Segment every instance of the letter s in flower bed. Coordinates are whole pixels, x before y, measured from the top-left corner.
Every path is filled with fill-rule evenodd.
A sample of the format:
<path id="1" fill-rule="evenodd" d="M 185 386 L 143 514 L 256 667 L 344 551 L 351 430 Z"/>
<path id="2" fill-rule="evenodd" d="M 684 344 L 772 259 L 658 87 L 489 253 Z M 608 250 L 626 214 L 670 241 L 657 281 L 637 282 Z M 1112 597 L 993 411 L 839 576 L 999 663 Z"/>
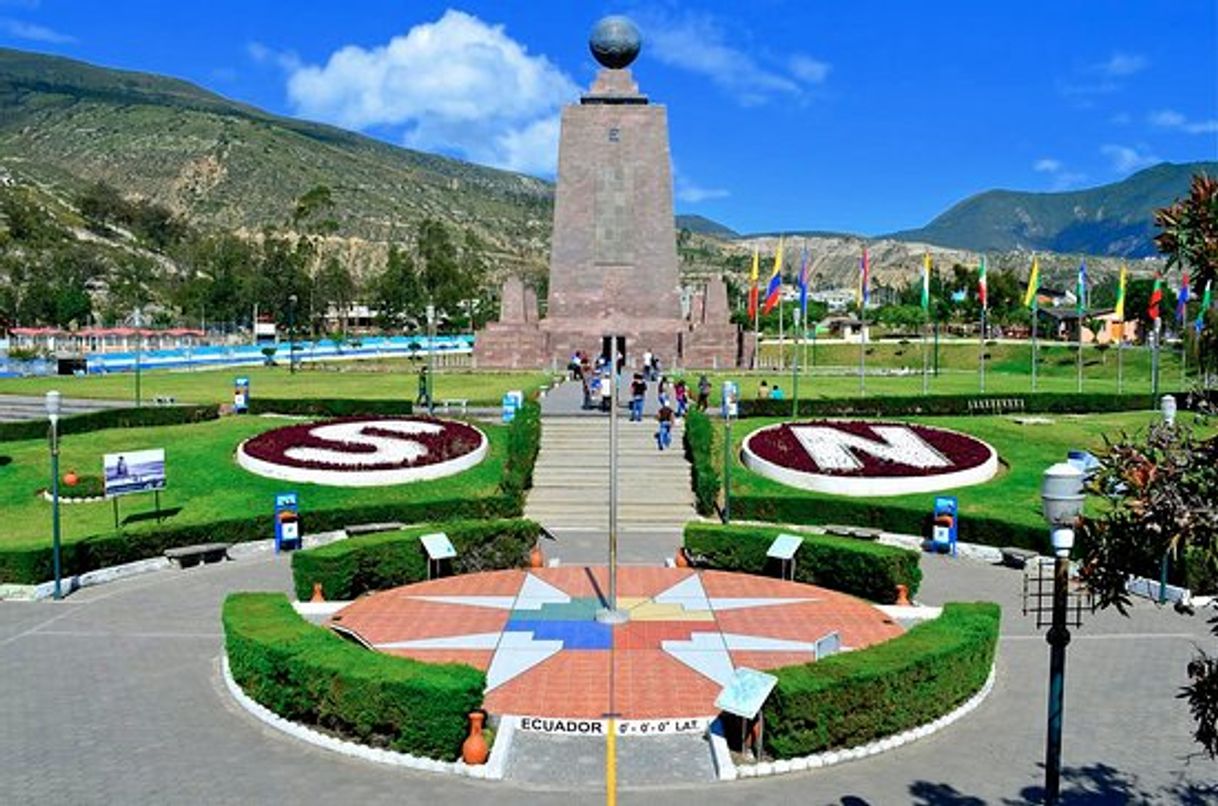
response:
<path id="1" fill-rule="evenodd" d="M 756 430 L 743 440 L 742 461 L 751 470 L 788 486 L 846 496 L 878 496 L 928 492 L 981 483 L 995 476 L 998 466 L 997 453 L 990 445 L 966 434 L 925 425 L 897 423 L 821 420 L 777 425 Z"/>
<path id="2" fill-rule="evenodd" d="M 243 442 L 237 449 L 237 462 L 250 472 L 279 480 L 337 486 L 378 486 L 441 478 L 473 467 L 485 457 L 489 446 L 486 436 L 477 428 L 461 422 L 424 417 L 393 417 L 379 418 L 357 417 L 295 425 L 271 430 Z"/>

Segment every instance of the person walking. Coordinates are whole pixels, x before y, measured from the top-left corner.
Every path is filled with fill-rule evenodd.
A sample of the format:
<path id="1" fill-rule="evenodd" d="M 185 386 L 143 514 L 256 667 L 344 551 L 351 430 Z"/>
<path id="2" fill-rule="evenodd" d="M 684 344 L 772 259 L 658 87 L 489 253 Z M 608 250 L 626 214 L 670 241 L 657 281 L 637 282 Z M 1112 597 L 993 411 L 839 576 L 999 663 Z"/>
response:
<path id="1" fill-rule="evenodd" d="M 666 376 L 660 376 L 657 392 L 659 405 L 662 407 L 667 406 L 671 407 L 670 396 L 671 387 Z"/>
<path id="2" fill-rule="evenodd" d="M 643 366 L 643 370 L 646 380 L 654 380 L 651 375 L 652 369 L 652 353 L 649 351 L 645 351 L 642 356 Z"/>
<path id="3" fill-rule="evenodd" d="M 697 407 L 699 411 L 706 412 L 709 404 L 709 399 L 711 388 L 711 384 L 706 374 L 702 374 L 698 382 L 698 388 Z"/>
<path id="4" fill-rule="evenodd" d="M 612 386 L 615 381 L 611 372 L 606 372 L 602 375 L 601 382 L 601 410 L 607 412 L 611 412 L 611 404 Z"/>
<path id="5" fill-rule="evenodd" d="M 672 437 L 671 433 L 674 416 L 673 410 L 666 404 L 662 404 L 657 415 L 659 426 L 655 436 L 657 441 L 658 450 L 662 451 L 671 446 Z"/>
<path id="6" fill-rule="evenodd" d="M 674 396 L 676 404 L 676 411 L 675 413 L 678 418 L 686 416 L 688 405 L 688 394 L 686 384 L 684 379 L 678 379 L 674 384 Z"/>
<path id="7" fill-rule="evenodd" d="M 635 422 L 642 422 L 642 418 L 643 408 L 647 385 L 641 373 L 635 373 L 631 385 L 630 421 Z"/>
<path id="8" fill-rule="evenodd" d="M 416 401 L 416 405 L 421 406 L 429 406 L 430 402 L 427 368 L 428 367 L 424 366 L 420 368 L 418 375 L 418 393 Z"/>

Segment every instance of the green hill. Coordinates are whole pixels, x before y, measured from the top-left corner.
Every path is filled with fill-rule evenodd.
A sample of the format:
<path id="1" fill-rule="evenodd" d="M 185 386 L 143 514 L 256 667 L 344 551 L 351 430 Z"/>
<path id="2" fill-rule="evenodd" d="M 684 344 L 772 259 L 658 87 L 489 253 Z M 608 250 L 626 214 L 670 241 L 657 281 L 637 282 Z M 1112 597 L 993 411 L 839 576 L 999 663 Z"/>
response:
<path id="1" fill-rule="evenodd" d="M 979 251 L 1035 250 L 1135 257 L 1156 255 L 1152 240 L 1155 230 L 1151 212 L 1187 194 L 1190 177 L 1200 169 L 1212 174 L 1218 173 L 1218 161 L 1180 164 L 1162 163 L 1134 174 L 1120 182 L 1083 190 L 1054 193 L 1038 193 L 998 190 L 984 192 L 960 202 L 922 228 L 894 233 L 885 237 Z"/>

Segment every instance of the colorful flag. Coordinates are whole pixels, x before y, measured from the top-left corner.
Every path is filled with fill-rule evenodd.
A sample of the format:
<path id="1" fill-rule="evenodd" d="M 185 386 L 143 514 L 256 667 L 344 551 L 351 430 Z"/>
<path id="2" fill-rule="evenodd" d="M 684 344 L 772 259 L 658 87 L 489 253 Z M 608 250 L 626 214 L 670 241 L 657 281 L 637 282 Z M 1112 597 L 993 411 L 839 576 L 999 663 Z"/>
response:
<path id="1" fill-rule="evenodd" d="M 1024 306 L 1030 308 L 1035 307 L 1039 290 L 1039 281 L 1040 283 L 1038 258 L 1034 256 L 1028 283 L 1023 302 Z"/>
<path id="2" fill-rule="evenodd" d="M 928 250 L 924 255 L 922 280 L 921 299 L 921 306 L 924 312 L 929 311 L 930 295 L 930 278 L 932 262 Z"/>
<path id="3" fill-rule="evenodd" d="M 759 256 L 758 247 L 755 245 L 750 277 L 750 286 L 748 302 L 748 315 L 750 319 L 754 318 L 757 314 L 759 289 L 758 285 L 759 275 Z"/>
<path id="4" fill-rule="evenodd" d="M 807 246 L 805 241 L 803 245 L 801 259 L 801 267 L 798 279 L 798 284 L 800 295 L 801 321 L 806 321 L 807 303 L 807 299 L 810 277 Z"/>
<path id="5" fill-rule="evenodd" d="M 986 274 L 986 259 L 983 254 L 980 259 L 979 272 L 979 279 L 978 294 L 981 307 L 983 311 L 988 310 L 988 292 Z"/>
<path id="6" fill-rule="evenodd" d="M 1080 262 L 1077 276 L 1076 295 L 1076 309 L 1080 317 L 1085 313 L 1087 306 L 1087 288 L 1088 280 L 1085 259 Z"/>
<path id="7" fill-rule="evenodd" d="M 1189 288 L 1189 276 L 1186 270 L 1182 276 L 1181 285 L 1177 299 L 1177 306 L 1176 313 L 1177 319 L 1180 323 L 1184 322 L 1186 314 L 1186 307 L 1190 297 Z"/>
<path id="8" fill-rule="evenodd" d="M 772 274 L 769 280 L 762 313 L 767 314 L 778 304 L 782 284 L 781 271 L 783 263 L 783 242 L 781 236 L 775 254 Z"/>
<path id="9" fill-rule="evenodd" d="M 1119 276 L 1118 287 L 1114 315 L 1118 324 L 1123 324 L 1125 317 L 1126 283 L 1127 285 L 1127 269 L 1123 264 Z"/>
<path id="10" fill-rule="evenodd" d="M 1162 299 L 1162 281 L 1160 273 L 1156 272 L 1154 283 L 1150 297 L 1148 307 L 1148 314 L 1151 320 L 1158 321 L 1160 317 L 1160 306 Z"/>
<path id="11" fill-rule="evenodd" d="M 1202 331 L 1204 324 L 1205 316 L 1211 305 L 1212 301 L 1212 280 L 1206 282 L 1206 284 L 1199 312 L 1195 324 L 1195 329 L 1198 334 Z"/>
<path id="12" fill-rule="evenodd" d="M 860 263 L 860 271 L 859 284 L 857 290 L 856 301 L 861 311 L 869 301 L 869 257 L 867 248 L 864 245 L 862 257 Z"/>

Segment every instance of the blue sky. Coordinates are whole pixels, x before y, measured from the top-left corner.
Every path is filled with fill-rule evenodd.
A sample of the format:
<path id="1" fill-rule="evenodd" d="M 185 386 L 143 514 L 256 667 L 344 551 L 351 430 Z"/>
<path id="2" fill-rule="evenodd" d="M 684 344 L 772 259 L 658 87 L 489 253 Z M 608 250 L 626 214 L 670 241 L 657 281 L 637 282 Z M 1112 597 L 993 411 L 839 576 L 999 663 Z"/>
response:
<path id="1" fill-rule="evenodd" d="M 336 123 L 389 141 L 546 176 L 554 171 L 558 110 L 591 82 L 596 68 L 586 48 L 587 33 L 600 15 L 625 12 L 637 19 L 644 36 L 643 54 L 632 68 L 643 91 L 668 106 L 678 211 L 703 214 L 742 231 L 820 229 L 876 234 L 920 225 L 972 193 L 997 187 L 1046 192 L 1109 183 L 1156 162 L 1218 159 L 1218 4 L 1205 0 L 965 2 L 813 2 L 790 0 L 613 3 L 536 0 L 532 2 L 322 2 L 109 0 L 0 0 L 0 45 L 57 53 L 101 64 L 174 75 L 274 112 Z"/>

